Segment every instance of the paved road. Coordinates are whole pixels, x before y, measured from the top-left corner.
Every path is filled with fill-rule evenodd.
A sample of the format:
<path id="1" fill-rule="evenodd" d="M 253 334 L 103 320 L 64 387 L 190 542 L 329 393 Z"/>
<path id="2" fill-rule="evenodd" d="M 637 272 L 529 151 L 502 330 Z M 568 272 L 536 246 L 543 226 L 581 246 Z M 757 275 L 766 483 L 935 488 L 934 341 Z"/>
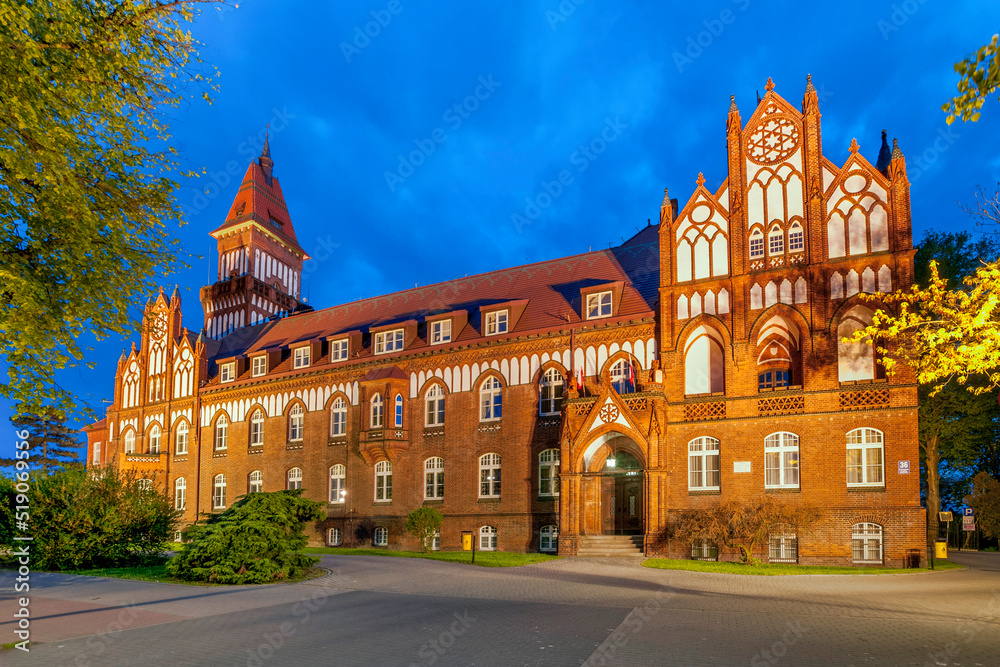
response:
<path id="1" fill-rule="evenodd" d="M 423 560 L 329 555 L 321 563 L 332 574 L 303 584 L 260 587 L 198 587 L 48 574 L 31 575 L 32 648 L 29 654 L 14 650 L 0 652 L 0 665 L 247 665 L 661 665 L 1000 665 L 1000 554 L 952 554 L 969 570 L 911 575 L 766 577 L 662 571 L 639 567 L 638 560 L 565 559 L 516 568 L 493 569 Z M 13 582 L 9 572 L 0 574 L 0 643 L 12 641 Z"/>

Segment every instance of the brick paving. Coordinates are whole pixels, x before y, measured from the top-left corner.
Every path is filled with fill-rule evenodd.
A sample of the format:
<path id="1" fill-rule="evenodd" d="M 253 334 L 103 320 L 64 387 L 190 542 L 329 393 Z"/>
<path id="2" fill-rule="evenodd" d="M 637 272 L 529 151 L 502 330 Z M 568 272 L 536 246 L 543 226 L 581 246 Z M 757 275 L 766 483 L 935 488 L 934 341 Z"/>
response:
<path id="1" fill-rule="evenodd" d="M 258 587 L 201 587 L 49 574 L 33 574 L 31 597 L 33 644 L 30 654 L 9 650 L 0 653 L 0 663 L 42 665 L 342 665 L 519 665 L 673 665 L 1000 665 L 1000 554 L 952 554 L 969 570 L 906 575 L 762 577 L 655 570 L 641 567 L 638 559 L 564 559 L 515 568 L 484 568 L 425 560 L 327 555 L 321 563 L 331 574 L 299 584 Z M 0 643 L 12 641 L 13 578 L 6 572 L 0 574 Z"/>

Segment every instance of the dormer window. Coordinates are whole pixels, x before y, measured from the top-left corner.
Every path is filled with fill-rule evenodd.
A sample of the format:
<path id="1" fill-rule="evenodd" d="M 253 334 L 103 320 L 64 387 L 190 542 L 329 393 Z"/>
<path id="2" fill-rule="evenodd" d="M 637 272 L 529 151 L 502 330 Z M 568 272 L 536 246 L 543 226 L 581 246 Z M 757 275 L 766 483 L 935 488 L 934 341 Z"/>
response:
<path id="1" fill-rule="evenodd" d="M 764 238 L 762 233 L 758 228 L 752 232 L 749 241 L 749 255 L 751 259 L 756 259 L 764 257 Z"/>
<path id="2" fill-rule="evenodd" d="M 486 313 L 486 318 L 485 335 L 489 336 L 501 334 L 508 332 L 508 310 L 497 311 Z"/>
<path id="3" fill-rule="evenodd" d="M 294 350 L 294 358 L 293 367 L 296 369 L 309 367 L 310 363 L 311 353 L 310 347 L 301 347 Z"/>
<path id="4" fill-rule="evenodd" d="M 404 330 L 402 328 L 389 331 L 375 333 L 374 354 L 384 354 L 403 349 L 404 334 Z"/>
<path id="5" fill-rule="evenodd" d="M 235 378 L 235 362 L 231 362 L 220 365 L 220 382 L 232 382 Z"/>
<path id="6" fill-rule="evenodd" d="M 450 319 L 435 321 L 430 323 L 430 343 L 433 345 L 450 342 L 452 335 L 452 323 Z"/>
<path id="7" fill-rule="evenodd" d="M 266 354 L 252 358 L 252 377 L 259 377 L 265 375 L 267 370 L 267 359 Z"/>
<path id="8" fill-rule="evenodd" d="M 349 357 L 349 340 L 346 338 L 331 342 L 331 361 L 335 362 L 347 360 Z"/>
<path id="9" fill-rule="evenodd" d="M 272 217 L 270 217 L 270 224 L 276 228 L 280 230 L 283 228 L 283 223 L 279 221 Z"/>
<path id="10" fill-rule="evenodd" d="M 612 291 L 606 291 L 593 294 L 587 295 L 587 319 L 594 319 L 612 316 Z"/>

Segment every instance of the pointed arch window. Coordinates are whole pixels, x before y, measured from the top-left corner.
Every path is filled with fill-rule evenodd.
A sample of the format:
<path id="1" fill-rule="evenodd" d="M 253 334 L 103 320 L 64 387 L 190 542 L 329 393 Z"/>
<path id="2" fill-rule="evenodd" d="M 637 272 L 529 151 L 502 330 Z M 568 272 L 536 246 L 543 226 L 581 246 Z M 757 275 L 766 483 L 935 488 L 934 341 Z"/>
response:
<path id="1" fill-rule="evenodd" d="M 564 387 L 564 381 L 563 374 L 556 368 L 551 368 L 546 371 L 542 377 L 539 388 L 539 415 L 555 415 L 560 413 Z"/>
<path id="2" fill-rule="evenodd" d="M 764 246 L 764 236 L 760 229 L 755 229 L 751 234 L 749 240 L 749 255 L 750 259 L 756 259 L 763 258 L 765 253 Z"/>
<path id="3" fill-rule="evenodd" d="M 337 437 L 346 435 L 346 426 L 347 408 L 345 400 L 339 396 L 334 401 L 331 407 L 331 436 Z"/>
<path id="4" fill-rule="evenodd" d="M 249 442 L 250 446 L 258 446 L 263 445 L 263 438 L 264 416 L 263 411 L 257 408 L 252 415 L 250 421 L 250 431 Z"/>
<path id="5" fill-rule="evenodd" d="M 175 432 L 175 455 L 183 455 L 188 453 L 188 441 L 189 427 L 187 421 L 181 421 L 178 425 Z"/>
<path id="6" fill-rule="evenodd" d="M 636 376 L 633 364 L 627 359 L 620 359 L 614 364 L 610 370 L 610 375 L 611 385 L 618 394 L 633 393 L 636 391 Z"/>
<path id="7" fill-rule="evenodd" d="M 495 377 L 491 376 L 484 381 L 480 390 L 480 421 L 490 421 L 502 419 L 502 386 L 499 380 Z"/>
<path id="8" fill-rule="evenodd" d="M 863 340 L 856 342 L 843 342 L 845 338 L 850 339 L 855 332 L 868 326 L 872 321 L 872 312 L 863 306 L 856 306 L 846 313 L 838 328 L 838 376 L 840 382 L 871 380 L 876 377 L 874 346 Z"/>
<path id="9" fill-rule="evenodd" d="M 180 477 L 175 480 L 175 489 L 174 504 L 176 510 L 184 510 L 186 507 L 186 481 L 184 477 Z"/>
<path id="10" fill-rule="evenodd" d="M 397 394 L 394 401 L 394 424 L 396 428 L 402 428 L 403 424 L 403 398 L 401 394 Z"/>
<path id="11" fill-rule="evenodd" d="M 161 445 L 161 430 L 159 424 L 155 424 L 150 428 L 149 445 L 149 454 L 159 454 Z"/>
<path id="12" fill-rule="evenodd" d="M 768 255 L 779 255 L 784 253 L 784 233 L 778 225 L 773 225 L 768 236 Z"/>
<path id="13" fill-rule="evenodd" d="M 701 326 L 693 331 L 685 346 L 685 395 L 692 395 L 721 393 L 725 391 L 725 370 L 722 338 L 715 330 L 709 327 Z"/>
<path id="14" fill-rule="evenodd" d="M 223 413 L 217 420 L 215 430 L 214 445 L 216 450 L 226 450 L 228 441 L 228 430 L 229 422 L 227 417 Z"/>
<path id="15" fill-rule="evenodd" d="M 445 417 L 445 393 L 443 387 L 439 384 L 434 384 L 427 392 L 425 399 L 425 426 L 443 426 Z"/>
<path id="16" fill-rule="evenodd" d="M 301 404 L 295 404 L 291 409 L 289 413 L 289 441 L 299 441 L 303 440 L 304 430 L 304 411 Z"/>
<path id="17" fill-rule="evenodd" d="M 134 431 L 130 429 L 124 436 L 124 450 L 126 454 L 135 454 L 135 435 Z"/>
<path id="18" fill-rule="evenodd" d="M 383 424 L 383 400 L 380 393 L 376 393 L 372 398 L 370 404 L 370 428 L 381 428 Z"/>
<path id="19" fill-rule="evenodd" d="M 789 252 L 800 252 L 804 250 L 804 232 L 802 227 L 799 222 L 794 222 L 789 229 L 789 236 L 788 240 Z"/>

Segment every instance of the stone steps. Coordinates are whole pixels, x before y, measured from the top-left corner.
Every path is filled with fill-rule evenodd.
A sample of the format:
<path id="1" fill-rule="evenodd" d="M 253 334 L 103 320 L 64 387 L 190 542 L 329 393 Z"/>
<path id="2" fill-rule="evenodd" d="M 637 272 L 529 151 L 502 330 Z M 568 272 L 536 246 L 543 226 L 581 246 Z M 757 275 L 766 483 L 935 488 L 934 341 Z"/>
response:
<path id="1" fill-rule="evenodd" d="M 644 555 L 642 550 L 643 540 L 642 536 L 634 535 L 593 535 L 589 536 L 581 536 L 577 555 L 591 557 L 640 557 Z"/>

